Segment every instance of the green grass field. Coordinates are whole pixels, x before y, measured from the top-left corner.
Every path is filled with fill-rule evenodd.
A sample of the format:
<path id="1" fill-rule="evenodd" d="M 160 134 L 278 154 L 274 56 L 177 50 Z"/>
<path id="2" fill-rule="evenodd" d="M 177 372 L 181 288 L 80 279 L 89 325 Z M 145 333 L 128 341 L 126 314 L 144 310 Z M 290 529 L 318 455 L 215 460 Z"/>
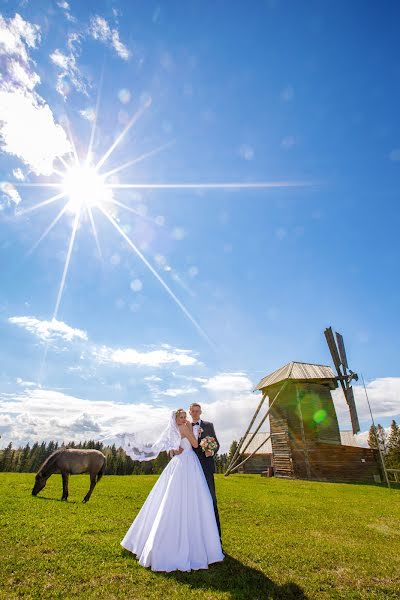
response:
<path id="1" fill-rule="evenodd" d="M 347 599 L 400 598 L 400 491 L 371 485 L 335 484 L 262 478 L 254 475 L 217 476 L 217 489 L 223 532 L 224 548 L 228 555 L 223 563 L 212 565 L 208 570 L 189 573 L 154 573 L 137 565 L 132 555 L 121 548 L 120 542 L 155 481 L 157 476 L 107 476 L 100 482 L 88 504 L 80 503 L 89 485 L 86 475 L 70 477 L 70 497 L 68 503 L 61 502 L 61 476 L 53 476 L 38 497 L 31 497 L 34 474 L 0 473 L 0 537 L 1 549 L 0 572 L 0 598 L 10 600 L 16 598 L 121 598 L 133 600 L 158 599 L 200 599 L 334 598 Z"/>

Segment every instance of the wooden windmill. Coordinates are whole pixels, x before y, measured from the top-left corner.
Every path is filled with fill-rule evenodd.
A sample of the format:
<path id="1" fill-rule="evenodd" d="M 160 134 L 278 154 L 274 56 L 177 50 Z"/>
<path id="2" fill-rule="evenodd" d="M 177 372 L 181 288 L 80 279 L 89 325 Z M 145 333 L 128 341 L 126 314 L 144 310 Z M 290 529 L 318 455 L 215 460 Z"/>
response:
<path id="1" fill-rule="evenodd" d="M 272 450 L 272 459 L 275 475 L 279 477 L 339 481 L 353 480 L 374 481 L 380 474 L 378 459 L 373 450 L 354 446 L 343 445 L 333 400 L 331 393 L 340 384 L 349 407 L 353 433 L 358 433 L 359 427 L 351 381 L 357 379 L 357 375 L 349 369 L 342 336 L 336 333 L 336 342 L 331 328 L 327 328 L 325 334 L 337 373 L 329 366 L 297 362 L 291 362 L 263 378 L 255 387 L 255 391 L 262 391 L 262 397 L 254 415 L 225 473 L 226 476 L 244 466 L 270 439 Z M 270 432 L 264 436 L 259 446 L 250 453 L 246 452 L 269 416 Z M 267 398 L 268 407 L 253 433 L 251 430 Z"/>

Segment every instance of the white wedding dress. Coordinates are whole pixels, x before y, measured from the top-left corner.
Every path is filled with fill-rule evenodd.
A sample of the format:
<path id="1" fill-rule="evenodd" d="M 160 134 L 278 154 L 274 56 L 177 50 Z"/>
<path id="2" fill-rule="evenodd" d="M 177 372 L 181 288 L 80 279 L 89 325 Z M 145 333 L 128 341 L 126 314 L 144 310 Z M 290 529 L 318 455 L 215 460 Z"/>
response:
<path id="1" fill-rule="evenodd" d="M 184 451 L 172 458 L 161 474 L 122 541 L 121 545 L 138 557 L 140 566 L 149 567 L 154 571 L 185 571 L 207 569 L 209 564 L 220 561 L 224 559 L 214 512 L 212 499 L 200 462 L 187 438 L 181 438 L 181 446 Z"/>

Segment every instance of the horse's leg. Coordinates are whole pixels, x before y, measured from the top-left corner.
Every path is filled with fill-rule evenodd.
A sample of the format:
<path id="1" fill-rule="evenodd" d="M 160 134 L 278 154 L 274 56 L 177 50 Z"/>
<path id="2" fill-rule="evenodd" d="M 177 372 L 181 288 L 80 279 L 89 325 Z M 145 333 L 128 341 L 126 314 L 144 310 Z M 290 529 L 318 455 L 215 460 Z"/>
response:
<path id="1" fill-rule="evenodd" d="M 90 486 L 89 490 L 85 496 L 83 500 L 83 504 L 84 503 L 88 502 L 90 498 L 96 484 L 96 473 L 92 473 L 91 471 L 90 476 Z"/>
<path id="2" fill-rule="evenodd" d="M 68 485 L 69 473 L 65 472 L 62 473 L 63 489 L 62 500 L 67 500 L 68 498 Z"/>

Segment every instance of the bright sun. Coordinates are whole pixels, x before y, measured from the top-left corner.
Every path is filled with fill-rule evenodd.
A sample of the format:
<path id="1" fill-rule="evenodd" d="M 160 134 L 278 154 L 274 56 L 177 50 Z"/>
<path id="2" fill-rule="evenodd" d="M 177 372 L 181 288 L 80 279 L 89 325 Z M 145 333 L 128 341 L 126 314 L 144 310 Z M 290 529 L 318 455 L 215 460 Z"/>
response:
<path id="1" fill-rule="evenodd" d="M 116 190 L 133 189 L 197 190 L 202 189 L 228 190 L 233 189 L 264 189 L 310 185 L 306 182 L 289 181 L 271 182 L 266 181 L 258 182 L 176 183 L 119 183 L 109 177 L 156 154 L 170 146 L 173 142 L 167 143 L 127 161 L 106 172 L 99 172 L 103 166 L 131 128 L 147 108 L 152 104 L 149 100 L 138 108 L 123 130 L 116 138 L 108 149 L 95 165 L 91 165 L 92 150 L 95 134 L 97 117 L 94 119 L 85 161 L 81 163 L 72 137 L 69 133 L 71 147 L 69 160 L 65 160 L 62 155 L 57 157 L 66 170 L 53 169 L 54 174 L 61 178 L 56 182 L 13 182 L 14 186 L 54 188 L 58 191 L 53 196 L 19 212 L 20 215 L 46 207 L 62 199 L 68 199 L 28 253 L 33 251 L 46 237 L 66 212 L 74 215 L 68 248 L 53 315 L 53 320 L 57 319 L 58 312 L 64 289 L 76 236 L 84 212 L 90 222 L 100 258 L 102 256 L 92 208 L 96 208 L 111 224 L 132 250 L 140 259 L 203 337 L 212 344 L 210 339 L 174 292 L 128 235 L 110 209 L 116 211 L 115 206 L 119 207 L 138 215 L 142 218 L 147 218 L 134 208 L 113 197 Z M 71 165 L 71 158 L 75 163 Z"/>
<path id="2" fill-rule="evenodd" d="M 76 213 L 85 207 L 89 208 L 102 206 L 108 201 L 112 200 L 112 191 L 105 186 L 104 179 L 101 175 L 99 175 L 95 168 L 90 166 L 76 166 L 68 169 L 63 180 L 62 186 L 62 190 L 68 198 L 68 212 Z"/>

